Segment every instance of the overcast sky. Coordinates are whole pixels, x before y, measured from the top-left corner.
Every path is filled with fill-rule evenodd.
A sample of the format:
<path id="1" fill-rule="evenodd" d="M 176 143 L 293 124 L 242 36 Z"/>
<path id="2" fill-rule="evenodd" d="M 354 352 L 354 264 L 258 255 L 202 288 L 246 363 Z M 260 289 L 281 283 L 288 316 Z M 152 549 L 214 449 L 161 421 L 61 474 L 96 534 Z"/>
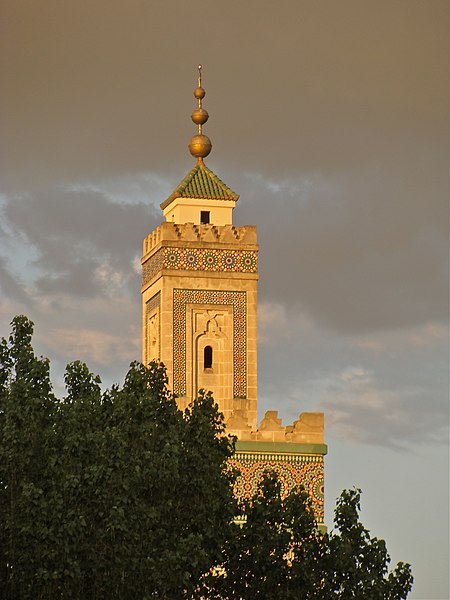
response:
<path id="1" fill-rule="evenodd" d="M 259 327 L 259 410 L 277 409 L 285 424 L 293 421 L 301 411 L 323 410 L 326 415 L 326 511 L 329 525 L 335 498 L 342 488 L 355 485 L 363 488 L 363 519 L 374 535 L 386 538 L 393 560 L 411 561 L 416 581 L 411 599 L 448 599 L 448 2 L 444 0 L 234 0 L 191 3 L 180 0 L 76 1 L 0 0 L 0 152 L 0 335 L 8 335 L 11 317 L 24 312 L 35 321 L 37 350 L 51 359 L 54 382 L 59 394 L 66 362 L 83 359 L 108 384 L 122 381 L 130 361 L 140 358 L 140 260 L 142 239 L 163 220 L 159 205 L 194 165 L 186 146 L 195 129 L 189 117 L 195 105 L 196 64 L 203 63 L 206 108 L 211 116 L 205 128 L 214 145 L 206 164 L 241 197 L 234 215 L 234 225 L 257 225 L 260 247 Z"/>

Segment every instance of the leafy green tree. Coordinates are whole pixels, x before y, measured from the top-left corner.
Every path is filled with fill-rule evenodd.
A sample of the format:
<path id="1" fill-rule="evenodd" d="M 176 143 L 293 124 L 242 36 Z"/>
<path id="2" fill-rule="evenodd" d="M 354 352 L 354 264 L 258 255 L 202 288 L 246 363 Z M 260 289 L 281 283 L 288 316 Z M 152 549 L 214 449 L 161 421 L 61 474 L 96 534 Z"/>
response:
<path id="1" fill-rule="evenodd" d="M 209 598 L 223 599 L 227 598 L 246 599 L 286 599 L 321 598 L 321 595 L 312 595 L 312 590 L 321 589 L 321 581 L 324 575 L 323 568 L 324 553 L 323 538 L 317 527 L 307 494 L 303 491 L 291 494 L 286 499 L 282 498 L 281 485 L 274 474 L 268 473 L 261 483 L 257 495 L 242 504 L 240 517 L 224 547 L 224 562 L 214 575 L 208 578 Z"/>
<path id="2" fill-rule="evenodd" d="M 52 427 L 56 408 L 49 376 L 49 361 L 36 357 L 31 346 L 33 327 L 26 317 L 17 317 L 12 324 L 12 333 L 8 342 L 3 338 L 0 343 L 0 551 L 0 585 L 3 590 L 8 590 L 10 598 L 31 597 L 33 586 L 28 576 L 29 571 L 37 573 L 40 567 L 40 554 L 43 548 L 51 542 L 47 519 L 43 515 L 45 503 L 45 491 L 48 480 L 48 464 L 51 460 L 53 439 Z"/>
<path id="3" fill-rule="evenodd" d="M 388 572 L 389 557 L 384 541 L 370 537 L 368 530 L 359 522 L 360 490 L 343 491 L 337 503 L 334 522 L 337 529 L 328 533 L 321 532 L 315 521 L 310 499 L 303 490 L 296 491 L 283 498 L 280 483 L 275 475 L 268 472 L 260 484 L 257 494 L 241 506 L 241 525 L 236 525 L 224 548 L 224 560 L 220 568 L 207 578 L 208 598 L 219 600 L 232 599 L 253 600 L 263 599 L 304 600 L 401 600 L 406 598 L 412 586 L 411 570 L 409 564 L 399 563 L 392 572 Z"/>
<path id="4" fill-rule="evenodd" d="M 337 530 L 326 537 L 325 541 L 330 559 L 325 589 L 330 598 L 370 600 L 401 600 L 407 597 L 413 582 L 410 565 L 399 562 L 393 571 L 389 572 L 388 567 L 390 560 L 384 540 L 370 537 L 370 532 L 359 522 L 360 500 L 361 491 L 357 489 L 343 491 L 338 499 L 335 514 L 334 522 Z"/>
<path id="5" fill-rule="evenodd" d="M 2 340 L 0 347 L 0 507 L 3 515 L 0 524 L 0 586 L 5 596 L 16 599 L 63 598 L 158 598 L 177 599 L 195 596 L 202 575 L 218 562 L 235 512 L 231 476 L 226 465 L 233 452 L 233 441 L 224 435 L 223 421 L 211 396 L 202 394 L 185 413 L 178 410 L 173 396 L 168 390 L 164 367 L 153 363 L 148 369 L 137 363 L 132 364 L 122 387 L 116 386 L 102 394 L 98 377 L 91 374 L 84 364 L 77 362 L 66 367 L 67 396 L 60 402 L 54 397 L 50 383 L 48 361 L 35 356 L 31 343 L 33 324 L 24 317 L 16 317 L 9 342 Z"/>
<path id="6" fill-rule="evenodd" d="M 148 368 L 133 362 L 123 384 L 101 393 L 100 379 L 78 360 L 67 367 L 65 377 L 67 395 L 60 401 L 53 394 L 47 360 L 36 356 L 32 346 L 33 324 L 25 317 L 14 318 L 10 340 L 0 340 L 0 596 L 14 600 L 184 599 L 204 598 L 221 599 L 402 600 L 413 584 L 409 565 L 401 564 L 388 573 L 389 558 L 383 541 L 372 538 L 359 521 L 360 491 L 343 492 L 338 501 L 335 516 L 336 530 L 324 535 L 317 527 L 307 494 L 303 490 L 282 498 L 280 482 L 270 473 L 262 482 L 255 497 L 238 507 L 231 491 L 234 477 L 227 464 L 234 451 L 234 440 L 225 435 L 224 424 L 211 395 L 202 393 L 184 413 L 178 410 L 162 365 L 153 363 Z"/>

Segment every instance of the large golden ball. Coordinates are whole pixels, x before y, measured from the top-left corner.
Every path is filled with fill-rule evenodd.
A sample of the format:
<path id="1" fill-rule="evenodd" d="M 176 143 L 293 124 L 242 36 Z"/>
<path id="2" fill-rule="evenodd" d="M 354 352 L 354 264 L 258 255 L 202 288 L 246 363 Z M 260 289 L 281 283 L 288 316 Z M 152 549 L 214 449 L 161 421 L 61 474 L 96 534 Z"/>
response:
<path id="1" fill-rule="evenodd" d="M 208 112 L 204 109 L 203 108 L 199 108 L 194 110 L 191 116 L 193 122 L 198 125 L 200 124 L 203 125 L 208 120 L 209 116 Z"/>
<path id="2" fill-rule="evenodd" d="M 190 152 L 193 156 L 203 158 L 209 155 L 212 148 L 212 144 L 210 140 L 207 136 L 203 135 L 195 135 L 191 140 L 188 147 Z"/>
<path id="3" fill-rule="evenodd" d="M 201 87 L 197 87 L 194 91 L 194 95 L 196 99 L 202 99 L 204 98 L 206 93 L 204 89 Z"/>

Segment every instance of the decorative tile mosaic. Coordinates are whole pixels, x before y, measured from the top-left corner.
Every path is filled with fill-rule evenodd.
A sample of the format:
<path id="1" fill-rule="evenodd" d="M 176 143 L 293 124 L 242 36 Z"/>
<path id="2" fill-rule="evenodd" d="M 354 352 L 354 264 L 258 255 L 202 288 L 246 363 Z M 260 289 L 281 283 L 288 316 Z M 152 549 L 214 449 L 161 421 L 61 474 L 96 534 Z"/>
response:
<path id="1" fill-rule="evenodd" d="M 246 371 L 246 292 L 234 291 L 219 291 L 178 289 L 173 289 L 173 363 L 174 393 L 182 397 L 186 395 L 186 304 L 195 304 L 232 305 L 233 311 L 233 392 L 235 398 L 246 398 L 246 386 L 247 382 Z"/>
<path id="2" fill-rule="evenodd" d="M 323 457 L 308 455 L 287 455 L 269 453 L 263 454 L 237 452 L 234 458 L 229 461 L 231 467 L 239 470 L 240 474 L 237 478 L 234 489 L 235 496 L 240 500 L 251 497 L 256 493 L 258 484 L 261 480 L 265 470 L 275 471 L 282 486 L 283 495 L 286 495 L 293 490 L 298 488 L 302 485 L 311 498 L 315 515 L 318 523 L 323 523 L 324 515 L 324 468 Z"/>
<path id="3" fill-rule="evenodd" d="M 143 285 L 150 281 L 161 269 L 178 270 L 209 271 L 232 272 L 256 273 L 258 266 L 258 255 L 257 251 L 249 250 L 243 250 L 188 248 L 162 248 L 143 264 Z"/>
<path id="4" fill-rule="evenodd" d="M 163 260 L 164 256 L 161 250 L 155 254 L 148 260 L 143 264 L 143 285 L 150 281 L 158 272 L 162 270 L 163 266 Z"/>

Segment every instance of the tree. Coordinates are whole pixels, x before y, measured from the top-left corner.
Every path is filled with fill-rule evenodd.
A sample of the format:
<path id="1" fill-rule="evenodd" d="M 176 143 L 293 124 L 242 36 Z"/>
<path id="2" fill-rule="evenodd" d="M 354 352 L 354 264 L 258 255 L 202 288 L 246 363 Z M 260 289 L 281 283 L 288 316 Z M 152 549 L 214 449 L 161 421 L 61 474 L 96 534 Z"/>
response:
<path id="1" fill-rule="evenodd" d="M 323 537 L 317 527 L 313 512 L 310 508 L 308 495 L 302 490 L 288 495 L 287 499 L 282 499 L 281 486 L 275 474 L 267 473 L 259 486 L 258 493 L 250 500 L 245 501 L 240 508 L 244 522 L 238 521 L 224 547 L 224 560 L 219 571 L 208 578 L 209 598 L 219 599 L 232 598 L 259 600 L 284 599 L 323 598 L 319 595 L 311 595 L 312 590 L 321 589 L 321 582 L 324 575 L 323 568 L 324 554 Z"/>
<path id="2" fill-rule="evenodd" d="M 44 494 L 48 476 L 48 464 L 51 460 L 52 430 L 56 408 L 49 378 L 49 360 L 36 358 L 31 345 L 32 325 L 25 317 L 17 317 L 14 322 L 9 344 L 2 338 L 0 346 L 0 510 L 2 517 L 0 521 L 0 583 L 3 590 L 8 590 L 11 598 L 15 598 L 32 591 L 32 586 L 27 577 L 28 571 L 39 571 L 39 552 L 48 542 L 48 532 L 42 512 L 42 505 L 45 501 Z"/>
<path id="3" fill-rule="evenodd" d="M 264 478 L 255 497 L 238 507 L 232 492 L 234 476 L 227 464 L 234 451 L 234 440 L 226 435 L 223 420 L 210 394 L 203 393 L 182 413 L 168 389 L 164 365 L 153 363 L 147 368 L 137 362 L 131 365 L 123 385 L 101 392 L 100 379 L 79 361 L 69 364 L 65 373 L 67 395 L 59 401 L 52 392 L 48 360 L 36 357 L 32 345 L 33 324 L 25 317 L 14 318 L 10 340 L 0 340 L 0 588 L 3 597 L 18 600 L 58 598 L 62 600 L 195 599 L 317 599 L 400 600 L 406 597 L 412 582 L 410 566 L 401 564 L 388 574 L 389 559 L 384 542 L 371 537 L 358 520 L 360 491 L 343 492 L 337 503 L 335 522 L 337 530 L 325 535 L 317 527 L 307 494 L 300 489 L 283 499 L 279 481 L 270 473 Z"/>
<path id="4" fill-rule="evenodd" d="M 326 589 L 329 596 L 345 599 L 352 598 L 363 600 L 400 600 L 407 597 L 413 582 L 410 565 L 400 562 L 393 571 L 388 572 L 388 567 L 390 560 L 384 540 L 370 537 L 370 533 L 359 521 L 360 501 L 361 489 L 343 491 L 338 499 L 335 514 L 334 522 L 339 532 L 331 532 L 325 541 L 330 559 Z"/>
<path id="5" fill-rule="evenodd" d="M 295 491 L 283 499 L 280 483 L 273 473 L 267 472 L 259 487 L 257 494 L 250 500 L 244 502 L 240 509 L 245 519 L 242 525 L 235 524 L 231 537 L 225 542 L 223 563 L 207 581 L 209 588 L 208 598 L 219 600 L 230 598 L 254 600 L 295 600 L 401 600 L 406 598 L 412 586 L 413 579 L 409 564 L 399 563 L 393 571 L 388 573 L 389 558 L 384 541 L 370 537 L 369 531 L 359 522 L 360 490 L 343 491 L 337 502 L 334 523 L 337 529 L 328 533 L 321 532 L 315 521 L 310 499 L 303 490 Z"/>
<path id="6" fill-rule="evenodd" d="M 226 466 L 233 451 L 233 440 L 225 436 L 223 423 L 211 396 L 203 394 L 184 413 L 178 410 L 174 398 L 169 392 L 164 368 L 154 363 L 147 369 L 137 363 L 132 364 L 122 387 L 115 386 L 101 394 L 99 377 L 91 374 L 84 364 L 76 362 L 66 367 L 67 396 L 60 402 L 52 395 L 48 361 L 35 356 L 31 343 L 33 324 L 23 316 L 13 320 L 10 341 L 2 340 L 0 347 L 0 534 L 0 586 L 5 596 L 16 599 L 29 598 L 173 598 L 192 597 L 203 574 L 218 561 L 235 512 L 231 476 Z"/>

